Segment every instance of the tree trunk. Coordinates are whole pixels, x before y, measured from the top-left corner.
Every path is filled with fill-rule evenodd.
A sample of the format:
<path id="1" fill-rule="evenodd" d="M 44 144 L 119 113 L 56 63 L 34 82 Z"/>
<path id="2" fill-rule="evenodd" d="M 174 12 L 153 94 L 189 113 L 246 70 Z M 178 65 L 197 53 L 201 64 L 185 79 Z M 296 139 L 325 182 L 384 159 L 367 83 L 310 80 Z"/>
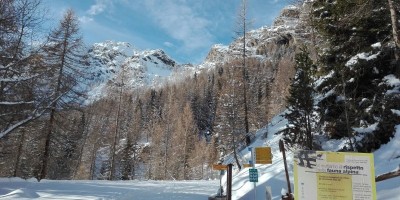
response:
<path id="1" fill-rule="evenodd" d="M 110 171 L 110 175 L 108 178 L 108 180 L 113 180 L 115 175 L 115 159 L 116 155 L 115 155 L 117 143 L 118 137 L 119 119 L 120 111 L 121 107 L 122 93 L 122 88 L 121 86 L 121 90 L 120 94 L 118 107 L 117 112 L 115 130 L 114 136 L 113 143 L 111 151 Z"/>
<path id="2" fill-rule="evenodd" d="M 130 180 L 131 176 L 132 167 L 134 167 L 133 162 L 131 166 L 131 150 L 133 145 L 132 144 L 131 138 L 129 136 L 129 132 L 127 138 L 127 143 L 125 148 L 124 150 L 123 167 L 122 176 L 122 180 Z"/>
<path id="3" fill-rule="evenodd" d="M 247 90 L 246 86 L 247 80 L 246 57 L 246 31 L 247 17 L 246 19 L 247 11 L 247 1 L 243 1 L 242 3 L 243 9 L 243 13 L 242 13 L 244 18 L 243 19 L 243 53 L 243 59 L 243 90 L 244 106 L 244 110 L 245 114 L 244 119 L 246 134 L 249 132 L 248 112 L 247 95 Z"/>
<path id="4" fill-rule="evenodd" d="M 392 25 L 393 38 L 397 48 L 400 49 L 400 39 L 398 33 L 397 21 L 397 17 L 396 13 L 395 6 L 393 3 L 393 0 L 388 0 L 389 7 L 390 9 Z"/>
<path id="5" fill-rule="evenodd" d="M 38 178 L 40 182 L 40 180 L 46 178 L 48 170 L 48 162 L 50 158 L 49 152 L 50 150 L 50 142 L 52 135 L 53 127 L 55 122 L 56 106 L 57 108 L 58 98 L 59 98 L 61 94 L 60 89 L 61 91 L 61 84 L 65 59 L 65 53 L 67 45 L 65 40 L 64 42 L 64 49 L 62 57 L 62 59 L 58 76 L 57 85 L 55 92 L 56 96 L 55 95 L 56 100 L 52 103 L 51 107 L 49 123 L 47 132 L 46 136 L 45 147 L 43 155 L 41 171 Z"/>
<path id="6" fill-rule="evenodd" d="M 344 79 L 344 75 L 342 71 L 341 77 L 342 85 L 343 85 L 342 94 L 345 98 L 344 109 L 346 124 L 346 129 L 349 142 L 350 147 L 350 151 L 355 151 L 355 149 L 352 140 L 353 136 L 351 132 L 349 116 L 348 111 L 349 113 L 349 106 L 348 108 L 349 101 L 347 96 L 346 95 L 346 83 Z"/>
<path id="7" fill-rule="evenodd" d="M 239 172 L 241 170 L 241 166 L 239 161 L 238 158 L 236 150 L 237 152 L 236 148 L 236 145 L 235 145 L 233 150 L 234 152 L 234 156 L 237 167 L 238 165 Z"/>
<path id="8" fill-rule="evenodd" d="M 243 79 L 243 87 L 244 109 L 244 116 L 245 130 L 245 134 L 249 133 L 249 128 L 248 111 L 247 94 L 247 90 L 246 83 L 247 85 L 246 74 L 246 66 L 244 63 L 244 67 L 243 72 L 244 70 Z M 245 63 L 245 60 L 244 61 Z"/>
<path id="9" fill-rule="evenodd" d="M 80 111 L 82 112 L 81 121 L 81 134 L 83 135 L 84 139 L 84 140 L 81 145 L 80 151 L 77 164 L 76 165 L 73 170 L 73 177 L 71 178 L 76 179 L 78 176 L 78 171 L 82 161 L 83 152 L 86 145 L 86 144 L 88 137 L 88 131 L 86 130 L 87 126 L 86 120 L 86 116 L 84 111 Z"/>
<path id="10" fill-rule="evenodd" d="M 25 129 L 21 129 L 21 136 L 17 152 L 15 165 L 13 175 L 13 177 L 17 177 L 17 174 L 19 167 L 20 162 L 20 158 L 22 153 L 23 144 L 25 140 Z"/>
<path id="11" fill-rule="evenodd" d="M 313 138 L 311 128 L 311 123 L 310 114 L 307 114 L 306 119 L 306 125 L 307 139 L 307 143 L 309 150 L 313 150 Z"/>
<path id="12" fill-rule="evenodd" d="M 395 51 L 395 57 L 396 63 L 398 63 L 400 59 L 400 39 L 398 33 L 398 23 L 395 6 L 393 3 L 393 0 L 388 0 L 388 3 L 391 15 L 392 30 L 393 38 L 394 42 L 396 46 Z M 398 66 L 396 74 L 400 76 L 400 69 Z"/>
<path id="13" fill-rule="evenodd" d="M 120 116 L 120 115 L 122 100 L 124 81 L 124 64 L 121 69 L 122 71 L 121 85 L 117 85 L 120 87 L 119 95 L 119 99 L 117 112 L 116 117 L 115 133 L 112 147 L 111 152 L 110 173 L 110 177 L 109 175 L 108 180 L 113 180 L 115 175 L 115 160 L 116 154 L 115 156 L 117 142 L 119 133 L 118 130 L 119 130 Z"/>
<path id="14" fill-rule="evenodd" d="M 236 147 L 237 149 L 236 143 L 235 136 L 236 135 L 232 134 L 232 138 L 233 142 L 232 141 L 233 145 L 233 153 L 236 164 L 238 167 L 239 171 L 241 170 L 241 166 L 237 155 L 237 152 Z"/>
<path id="15" fill-rule="evenodd" d="M 97 154 L 98 144 L 98 140 L 96 140 L 96 141 L 93 145 L 93 149 L 91 157 L 90 173 L 91 180 L 94 180 L 95 172 L 96 160 Z"/>
<path id="16" fill-rule="evenodd" d="M 164 154 L 164 180 L 168 179 L 167 178 L 168 162 L 168 154 L 169 148 L 168 150 L 169 140 L 169 135 L 170 127 L 168 123 L 167 127 L 167 131 L 166 129 L 164 136 L 165 137 L 164 139 L 165 143 Z"/>
<path id="17" fill-rule="evenodd" d="M 185 131 L 184 146 L 184 150 L 183 157 L 184 155 L 183 164 L 183 179 L 186 180 L 187 180 L 187 164 L 188 152 L 187 148 L 188 132 L 187 130 L 183 130 Z"/>
<path id="18" fill-rule="evenodd" d="M 42 179 L 46 178 L 48 170 L 48 162 L 50 158 L 49 152 L 50 148 L 50 142 L 52 134 L 52 132 L 55 116 L 55 109 L 52 108 L 51 110 L 49 124 L 47 133 L 45 138 L 46 138 L 44 151 L 42 159 L 42 164 L 41 168 L 40 173 L 38 176 L 38 181 L 40 181 Z"/>

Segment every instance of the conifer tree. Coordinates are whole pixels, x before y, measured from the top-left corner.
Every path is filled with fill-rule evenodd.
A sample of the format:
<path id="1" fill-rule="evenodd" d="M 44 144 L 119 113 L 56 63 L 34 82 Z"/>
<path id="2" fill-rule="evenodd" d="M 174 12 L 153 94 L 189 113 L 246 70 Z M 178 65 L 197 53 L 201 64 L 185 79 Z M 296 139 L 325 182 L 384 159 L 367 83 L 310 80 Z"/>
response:
<path id="1" fill-rule="evenodd" d="M 247 55 L 246 50 L 246 33 L 250 25 L 250 22 L 248 18 L 248 9 L 247 0 L 242 0 L 237 18 L 237 29 L 236 34 L 242 41 L 242 46 L 240 50 L 241 52 L 241 62 L 242 62 L 239 68 L 240 68 L 242 72 L 242 76 L 240 80 L 241 82 L 241 94 L 238 94 L 243 96 L 244 118 L 243 122 L 244 124 L 245 130 L 245 134 L 249 132 L 249 120 L 248 107 L 249 107 L 247 99 L 248 99 L 247 89 L 248 76 L 248 72 L 246 59 Z M 233 68 L 234 68 L 238 67 L 234 65 Z"/>
<path id="2" fill-rule="evenodd" d="M 140 129 L 141 118 L 140 117 L 140 112 L 139 106 L 136 98 L 135 100 L 130 96 L 126 102 L 127 102 L 124 107 L 125 112 L 122 117 L 123 121 L 121 122 L 121 126 L 122 132 L 125 136 L 124 146 L 122 150 L 121 167 L 121 175 L 122 173 L 121 180 L 128 180 L 134 178 L 135 172 L 137 165 L 138 156 L 137 154 L 139 149 Z"/>
<path id="3" fill-rule="evenodd" d="M 363 137 L 364 133 L 357 131 L 357 127 L 363 128 L 376 123 L 384 123 L 382 119 L 385 107 L 382 102 L 389 105 L 392 99 L 379 88 L 385 83 L 385 76 L 395 73 L 397 66 L 392 64 L 395 59 L 391 42 L 392 32 L 391 27 L 386 25 L 391 23 L 388 1 L 375 0 L 367 1 L 349 0 L 351 1 L 338 1 L 334 3 L 327 1 L 313 1 L 315 27 L 329 46 L 321 55 L 320 59 L 322 66 L 318 71 L 325 77 L 316 88 L 323 98 L 318 103 L 321 121 L 325 130 L 331 138 L 349 137 L 349 144 L 344 150 L 357 151 L 361 149 L 371 149 L 366 146 L 378 146 L 385 140 L 381 138 L 374 141 L 368 141 L 366 145 L 354 140 L 355 136 Z M 373 134 L 378 134 L 379 130 L 375 130 Z"/>
<path id="4" fill-rule="evenodd" d="M 295 68 L 296 72 L 295 78 L 293 80 L 289 91 L 290 95 L 287 99 L 288 112 L 284 116 L 288 121 L 288 126 L 286 130 L 284 135 L 286 141 L 290 144 L 294 146 L 298 145 L 303 148 L 313 149 L 313 129 L 314 117 L 313 113 L 314 111 L 313 100 L 314 92 L 312 75 L 312 71 L 315 67 L 306 49 L 302 49 L 300 53 L 296 54 L 295 60 L 296 64 Z"/>
<path id="5" fill-rule="evenodd" d="M 46 178 L 49 168 L 51 141 L 53 137 L 57 114 L 62 109 L 70 109 L 72 105 L 78 105 L 82 102 L 84 97 L 81 82 L 80 82 L 84 75 L 83 66 L 80 61 L 83 59 L 82 51 L 83 43 L 79 31 L 78 19 L 72 10 L 67 10 L 58 27 L 51 32 L 48 38 L 47 44 L 45 47 L 45 57 L 49 70 L 48 74 L 51 79 L 46 81 L 50 89 L 48 95 L 50 97 L 51 107 L 49 114 L 49 118 L 48 125 L 45 136 L 45 145 L 43 154 L 41 171 L 37 178 L 40 179 Z"/>
<path id="6" fill-rule="evenodd" d="M 232 152 L 237 166 L 241 169 L 239 158 L 237 154 L 238 148 L 244 140 L 244 138 L 246 131 L 244 120 L 245 111 L 242 105 L 244 101 L 243 99 L 243 95 L 240 95 L 241 77 L 241 70 L 236 70 L 231 66 L 237 64 L 234 62 L 225 65 L 228 66 L 222 75 L 220 80 L 218 80 L 222 87 L 218 95 L 218 105 L 216 111 L 216 117 L 214 126 L 213 130 L 214 130 L 218 138 L 219 147 L 222 152 L 221 154 L 225 155 Z"/>

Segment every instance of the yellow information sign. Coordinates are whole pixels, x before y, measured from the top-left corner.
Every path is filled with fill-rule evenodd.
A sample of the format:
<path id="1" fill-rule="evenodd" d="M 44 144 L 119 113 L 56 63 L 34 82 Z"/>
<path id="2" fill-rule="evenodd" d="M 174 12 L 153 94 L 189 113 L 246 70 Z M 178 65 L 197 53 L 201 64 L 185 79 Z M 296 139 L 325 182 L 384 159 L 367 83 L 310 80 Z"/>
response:
<path id="1" fill-rule="evenodd" d="M 316 151 L 305 151 L 301 150 L 294 153 L 294 172 L 295 200 L 308 200 L 312 199 L 325 200 L 357 200 L 361 199 L 366 200 L 376 200 L 376 191 L 373 154 L 367 153 L 334 152 Z"/>
<path id="2" fill-rule="evenodd" d="M 255 163 L 258 164 L 270 164 L 272 163 L 272 159 L 271 148 L 269 147 L 256 147 L 255 150 Z"/>
<path id="3" fill-rule="evenodd" d="M 213 170 L 227 170 L 227 165 L 217 164 L 213 164 Z"/>

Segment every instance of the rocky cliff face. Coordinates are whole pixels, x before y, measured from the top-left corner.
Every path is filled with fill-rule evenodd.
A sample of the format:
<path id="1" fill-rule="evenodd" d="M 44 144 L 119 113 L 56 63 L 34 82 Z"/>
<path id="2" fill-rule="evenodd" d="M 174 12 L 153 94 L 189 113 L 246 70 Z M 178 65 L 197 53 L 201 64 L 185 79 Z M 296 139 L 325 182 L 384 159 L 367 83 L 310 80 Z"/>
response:
<path id="1" fill-rule="evenodd" d="M 304 23 L 303 13 L 305 9 L 293 6 L 289 6 L 282 10 L 280 15 L 271 27 L 263 27 L 259 29 L 251 31 L 246 34 L 246 57 L 257 60 L 261 63 L 267 63 L 271 68 L 270 82 L 271 88 L 270 111 L 270 115 L 273 116 L 285 109 L 285 99 L 288 94 L 288 90 L 290 85 L 290 80 L 294 75 L 294 61 L 295 53 L 304 45 L 311 43 L 311 32 L 305 28 Z M 228 46 L 218 44 L 213 46 L 204 62 L 200 66 L 207 67 L 214 67 L 228 61 L 242 56 L 241 52 L 243 43 L 243 38 L 239 38 Z"/>

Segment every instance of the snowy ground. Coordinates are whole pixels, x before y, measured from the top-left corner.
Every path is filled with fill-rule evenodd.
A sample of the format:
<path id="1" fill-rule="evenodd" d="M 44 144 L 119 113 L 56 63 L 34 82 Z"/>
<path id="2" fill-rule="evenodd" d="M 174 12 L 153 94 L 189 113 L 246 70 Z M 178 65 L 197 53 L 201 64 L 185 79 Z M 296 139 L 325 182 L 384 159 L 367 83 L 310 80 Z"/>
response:
<path id="1" fill-rule="evenodd" d="M 18 178 L 0 178 L 0 200 L 5 199 L 53 199 L 68 200 L 72 199 L 81 200 L 103 199 L 158 200 L 204 200 L 216 193 L 219 186 L 219 180 L 207 181 L 57 181 L 43 180 L 39 183 L 34 179 L 26 181 Z M 248 169 L 243 169 L 240 171 L 234 171 L 232 190 L 232 200 L 266 200 L 266 186 L 270 187 L 272 192 L 272 199 L 277 200 L 281 199 L 282 190 L 286 190 L 287 186 L 282 156 L 277 143 L 281 139 L 281 135 L 274 134 L 282 130 L 286 125 L 287 121 L 278 116 L 272 120 L 268 130 L 268 134 L 267 138 L 262 138 L 267 128 L 261 130 L 256 133 L 256 139 L 250 147 L 267 146 L 271 147 L 273 156 L 272 160 L 273 164 L 260 165 L 256 165 L 259 175 L 259 181 L 256 185 L 256 191 L 254 191 L 254 183 L 249 182 Z M 400 169 L 400 125 L 397 125 L 395 137 L 387 144 L 383 145 L 380 149 L 374 152 L 375 176 Z M 377 183 L 377 200 L 400 200 L 400 177 L 394 178 Z M 323 142 L 325 150 L 336 151 L 345 141 L 341 140 L 330 140 Z M 246 147 L 239 154 L 242 163 L 247 163 L 250 158 L 250 153 Z M 291 182 L 293 183 L 293 162 L 291 153 L 287 153 L 289 172 Z M 225 161 L 227 163 L 234 163 L 232 158 L 228 157 Z M 222 181 L 224 188 L 226 185 L 226 176 Z M 293 193 L 293 185 L 292 183 L 291 188 Z"/>
<path id="2" fill-rule="evenodd" d="M 109 200 L 113 199 L 124 200 L 191 200 L 206 200 L 210 194 L 215 193 L 219 183 L 218 181 L 62 181 L 44 180 L 37 182 L 35 178 L 27 181 L 17 178 L 8 179 L 3 177 L 0 181 L 0 199 L 16 199 L 20 200 L 29 199 L 86 200 Z"/>

